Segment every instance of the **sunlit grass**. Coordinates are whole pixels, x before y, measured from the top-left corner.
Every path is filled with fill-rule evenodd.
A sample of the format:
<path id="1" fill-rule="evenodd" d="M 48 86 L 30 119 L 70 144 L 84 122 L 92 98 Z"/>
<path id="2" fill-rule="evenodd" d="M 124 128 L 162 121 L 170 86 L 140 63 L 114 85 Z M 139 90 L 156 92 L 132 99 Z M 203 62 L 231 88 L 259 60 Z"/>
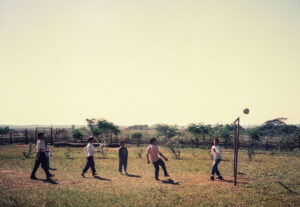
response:
<path id="1" fill-rule="evenodd" d="M 108 149 L 108 159 L 101 159 L 99 154 L 95 158 L 97 172 L 103 180 L 93 178 L 90 171 L 86 172 L 87 178 L 81 178 L 80 174 L 86 161 L 82 148 L 72 148 L 71 159 L 65 157 L 66 148 L 52 148 L 51 166 L 57 169 L 54 179 L 58 184 L 54 185 L 40 180 L 33 181 L 29 178 L 35 159 L 24 159 L 22 153 L 28 146 L 22 146 L 0 146 L 0 206 L 300 206 L 300 157 L 296 154 L 282 154 L 278 151 L 274 156 L 267 152 L 258 153 L 251 162 L 248 161 L 247 153 L 242 150 L 239 154 L 239 184 L 235 188 L 232 183 L 233 167 L 233 157 L 232 150 L 223 149 L 223 162 L 219 165 L 220 170 L 227 182 L 216 181 L 212 182 L 208 180 L 210 173 L 212 161 L 206 150 L 190 148 L 182 149 L 181 160 L 175 160 L 167 148 L 162 148 L 163 153 L 170 158 L 166 164 L 172 180 L 180 185 L 175 185 L 154 181 L 154 167 L 146 163 L 145 152 L 142 159 L 138 158 L 138 147 L 129 147 L 128 173 L 141 177 L 129 177 L 119 175 L 117 153 L 116 149 Z M 37 177 L 42 179 L 46 177 L 40 168 L 37 173 Z M 277 182 L 283 183 L 290 191 L 282 186 Z M 160 171 L 160 179 L 164 179 Z"/>

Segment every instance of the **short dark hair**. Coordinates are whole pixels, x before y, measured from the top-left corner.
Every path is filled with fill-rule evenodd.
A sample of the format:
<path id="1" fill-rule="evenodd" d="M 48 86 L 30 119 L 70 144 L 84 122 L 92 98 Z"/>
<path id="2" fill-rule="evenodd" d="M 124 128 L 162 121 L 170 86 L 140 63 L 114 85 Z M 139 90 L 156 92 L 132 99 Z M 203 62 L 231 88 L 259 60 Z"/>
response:
<path id="1" fill-rule="evenodd" d="M 125 143 L 127 142 L 124 140 L 122 140 L 121 139 L 120 144 Z"/>
<path id="2" fill-rule="evenodd" d="M 92 135 L 90 138 L 89 136 L 88 142 L 92 141 L 93 139 L 94 141 L 94 137 Z"/>
<path id="3" fill-rule="evenodd" d="M 40 133 L 42 132 L 38 133 L 37 138 L 40 139 L 43 135 L 44 137 L 44 133 Z"/>
<path id="4" fill-rule="evenodd" d="M 153 144 L 156 140 L 157 142 L 156 138 L 151 138 L 149 142 L 151 143 L 149 144 Z"/>
<path id="5" fill-rule="evenodd" d="M 219 139 L 217 138 L 214 139 L 214 140 L 219 143 Z"/>

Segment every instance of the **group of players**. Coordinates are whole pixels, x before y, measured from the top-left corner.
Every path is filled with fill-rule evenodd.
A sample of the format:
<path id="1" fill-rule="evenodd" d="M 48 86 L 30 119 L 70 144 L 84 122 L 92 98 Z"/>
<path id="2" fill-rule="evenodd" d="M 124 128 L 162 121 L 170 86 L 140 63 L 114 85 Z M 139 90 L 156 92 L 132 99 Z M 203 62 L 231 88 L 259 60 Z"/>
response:
<path id="1" fill-rule="evenodd" d="M 45 138 L 44 133 L 38 133 L 36 148 L 37 155 L 36 156 L 35 164 L 30 177 L 32 179 L 37 179 L 35 174 L 40 165 L 41 165 L 46 175 L 47 179 L 51 179 L 54 175 L 49 172 L 50 168 L 49 161 L 49 157 L 50 149 L 47 143 Z M 148 146 L 146 151 L 147 163 L 150 164 L 150 159 L 155 169 L 155 179 L 159 181 L 159 165 L 163 170 L 165 177 L 169 177 L 165 164 L 161 157 L 166 161 L 168 160 L 160 151 L 157 145 L 157 139 L 153 138 L 150 141 L 150 145 Z M 81 174 L 81 176 L 85 178 L 85 174 L 90 167 L 93 176 L 97 176 L 95 167 L 94 156 L 98 151 L 93 147 L 94 139 L 95 138 L 91 137 L 88 139 L 88 143 L 84 149 L 85 154 L 87 158 L 87 163 Z M 220 173 L 218 169 L 218 165 L 221 160 L 221 149 L 218 139 L 214 139 L 214 143 L 212 147 L 208 152 L 213 155 L 213 159 L 214 161 L 212 167 L 210 180 L 214 180 L 214 176 L 216 173 L 217 179 L 224 180 Z M 120 147 L 118 151 L 119 163 L 119 171 L 122 176 L 122 170 L 124 167 L 125 174 L 128 175 L 127 171 L 128 151 L 125 146 L 126 142 L 121 140 Z"/>

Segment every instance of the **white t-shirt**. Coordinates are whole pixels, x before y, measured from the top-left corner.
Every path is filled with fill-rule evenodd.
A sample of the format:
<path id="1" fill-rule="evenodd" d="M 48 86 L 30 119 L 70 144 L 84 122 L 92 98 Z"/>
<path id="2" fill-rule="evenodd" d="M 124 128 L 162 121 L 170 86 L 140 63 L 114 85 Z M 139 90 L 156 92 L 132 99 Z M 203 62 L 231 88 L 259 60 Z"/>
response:
<path id="1" fill-rule="evenodd" d="M 96 154 L 97 151 L 94 149 L 94 145 L 93 144 L 89 142 L 85 148 L 84 147 L 84 151 L 87 157 L 94 156 L 92 155 Z"/>
<path id="2" fill-rule="evenodd" d="M 146 151 L 147 153 L 147 157 L 149 153 L 150 155 L 151 161 L 154 162 L 158 161 L 159 159 L 159 154 L 160 152 L 157 146 L 153 144 L 152 144 L 148 146 Z"/>
<path id="3" fill-rule="evenodd" d="M 50 157 L 51 151 L 50 147 L 47 145 L 45 148 L 45 153 L 46 157 Z"/>
<path id="4" fill-rule="evenodd" d="M 36 152 L 39 152 L 41 148 L 41 152 L 45 152 L 45 141 L 40 139 L 37 141 L 36 148 Z"/>
<path id="5" fill-rule="evenodd" d="M 216 160 L 217 159 L 221 159 L 221 147 L 219 145 L 215 146 L 213 145 L 211 149 L 211 154 L 213 155 L 213 159 Z"/>

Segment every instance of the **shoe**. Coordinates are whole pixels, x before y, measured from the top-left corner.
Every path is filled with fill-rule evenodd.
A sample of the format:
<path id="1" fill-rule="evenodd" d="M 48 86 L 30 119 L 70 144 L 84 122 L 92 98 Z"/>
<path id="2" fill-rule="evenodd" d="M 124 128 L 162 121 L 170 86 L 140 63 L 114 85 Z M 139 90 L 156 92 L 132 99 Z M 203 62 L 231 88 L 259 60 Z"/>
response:
<path id="1" fill-rule="evenodd" d="M 161 180 L 157 178 L 154 180 L 159 181 Z"/>
<path id="2" fill-rule="evenodd" d="M 127 174 L 129 173 L 125 172 L 126 175 L 129 175 Z"/>
<path id="3" fill-rule="evenodd" d="M 122 171 L 121 173 L 120 171 L 120 175 L 123 175 Z"/>
<path id="4" fill-rule="evenodd" d="M 49 177 L 47 178 L 54 177 L 54 174 L 50 174 L 50 175 L 46 177 Z"/>
<path id="5" fill-rule="evenodd" d="M 81 175 L 83 178 L 86 178 L 83 172 Z"/>
<path id="6" fill-rule="evenodd" d="M 212 176 L 211 175 L 210 180 L 214 181 L 214 176 Z"/>
<path id="7" fill-rule="evenodd" d="M 169 177 L 171 175 L 165 175 L 165 177 Z"/>
<path id="8" fill-rule="evenodd" d="M 38 179 L 34 176 L 30 176 L 30 179 L 34 180 Z"/>
<path id="9" fill-rule="evenodd" d="M 219 176 L 215 179 L 224 180 L 222 176 Z"/>
<path id="10" fill-rule="evenodd" d="M 94 176 L 94 177 L 98 175 L 97 173 L 93 173 L 92 176 Z"/>

